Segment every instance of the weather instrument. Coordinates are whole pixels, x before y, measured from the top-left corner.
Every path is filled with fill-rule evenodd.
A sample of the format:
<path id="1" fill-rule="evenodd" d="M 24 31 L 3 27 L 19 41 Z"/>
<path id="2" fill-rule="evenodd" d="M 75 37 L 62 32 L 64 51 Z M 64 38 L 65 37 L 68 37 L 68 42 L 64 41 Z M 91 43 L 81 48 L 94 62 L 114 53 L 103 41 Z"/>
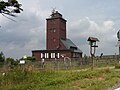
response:
<path id="1" fill-rule="evenodd" d="M 97 38 L 93 37 L 89 37 L 87 41 L 89 41 L 90 49 L 91 58 L 92 57 L 96 56 L 95 55 L 96 46 L 97 48 L 98 46 L 96 44 L 97 40 L 99 43 L 99 40 Z"/>
<path id="2" fill-rule="evenodd" d="M 117 33 L 117 36 L 119 42 L 120 40 L 120 29 Z"/>
<path id="3" fill-rule="evenodd" d="M 117 33 L 117 36 L 118 40 L 117 45 L 119 48 L 119 58 L 120 56 L 120 29 Z"/>
<path id="4" fill-rule="evenodd" d="M 93 57 L 95 57 L 95 51 L 98 46 L 97 46 L 96 42 L 99 42 L 98 38 L 93 37 L 89 37 L 87 41 L 89 41 L 90 48 L 90 52 L 92 60 L 92 64 L 94 67 L 94 61 Z"/>

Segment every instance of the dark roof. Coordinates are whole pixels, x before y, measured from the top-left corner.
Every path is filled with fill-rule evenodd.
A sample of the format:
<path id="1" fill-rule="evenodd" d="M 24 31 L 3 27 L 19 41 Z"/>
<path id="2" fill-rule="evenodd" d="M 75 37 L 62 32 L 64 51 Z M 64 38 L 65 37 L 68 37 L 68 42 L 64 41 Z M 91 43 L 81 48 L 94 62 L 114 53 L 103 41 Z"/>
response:
<path id="1" fill-rule="evenodd" d="M 61 41 L 67 49 L 71 49 L 75 52 L 83 53 L 82 52 L 70 39 L 64 39 L 66 40 L 61 39 Z"/>
<path id="2" fill-rule="evenodd" d="M 71 50 L 61 49 L 63 50 L 58 50 L 54 49 L 56 50 L 32 50 L 32 52 L 47 52 L 45 53 L 50 52 L 64 52 L 62 51 L 66 52 Z"/>
<path id="3" fill-rule="evenodd" d="M 53 19 L 51 20 L 56 19 L 61 19 L 65 21 L 66 23 L 67 19 L 66 21 L 62 16 L 63 15 L 58 12 L 58 11 L 54 11 L 53 13 L 52 11 L 51 17 L 46 19 L 46 20 L 50 20 Z"/>
<path id="4" fill-rule="evenodd" d="M 61 17 L 62 19 L 62 13 L 61 15 L 58 11 L 54 11 L 53 13 L 52 11 L 51 18 Z"/>
<path id="5" fill-rule="evenodd" d="M 87 41 L 93 41 L 94 42 L 99 41 L 98 38 L 93 37 L 89 37 Z"/>

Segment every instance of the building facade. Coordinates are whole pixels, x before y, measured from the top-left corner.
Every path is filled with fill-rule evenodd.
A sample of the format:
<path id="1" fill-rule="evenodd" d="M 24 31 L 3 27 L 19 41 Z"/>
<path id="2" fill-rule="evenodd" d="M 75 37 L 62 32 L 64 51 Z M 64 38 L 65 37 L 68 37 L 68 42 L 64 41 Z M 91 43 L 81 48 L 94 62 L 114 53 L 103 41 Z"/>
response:
<path id="1" fill-rule="evenodd" d="M 65 45 L 62 45 L 61 41 L 59 40 L 62 39 L 66 40 L 66 20 L 62 18 L 62 15 L 56 11 L 57 12 L 55 12 L 51 14 L 51 18 L 46 19 L 47 21 L 47 28 L 46 26 L 47 29 L 46 34 L 47 32 L 46 39 L 46 46 L 47 44 L 46 49 L 48 50 L 63 49 L 67 49 L 63 46 Z"/>
<path id="2" fill-rule="evenodd" d="M 55 59 L 53 58 L 62 59 L 63 57 L 76 58 L 81 58 L 82 56 L 82 52 L 71 40 L 66 37 L 66 23 L 67 21 L 63 18 L 62 13 L 61 15 L 58 11 L 54 11 L 53 13 L 52 11 L 51 17 L 46 19 L 46 50 L 34 50 L 32 51 L 32 55 L 38 60 L 43 59 L 41 58 L 48 59 Z"/>

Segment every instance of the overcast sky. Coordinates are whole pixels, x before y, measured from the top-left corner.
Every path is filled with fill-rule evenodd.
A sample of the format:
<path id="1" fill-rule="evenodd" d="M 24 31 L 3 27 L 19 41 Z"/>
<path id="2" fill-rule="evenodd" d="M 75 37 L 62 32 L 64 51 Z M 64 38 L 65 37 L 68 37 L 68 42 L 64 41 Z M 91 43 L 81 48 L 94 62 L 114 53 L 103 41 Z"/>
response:
<path id="1" fill-rule="evenodd" d="M 113 54 L 117 53 L 118 55 L 118 47 L 114 47 L 117 43 L 117 39 L 118 41 L 116 34 L 117 32 L 120 28 L 120 9 L 119 11 L 120 5 L 120 0 L 18 0 L 23 6 L 24 11 L 15 18 L 11 18 L 17 21 L 15 22 L 14 22 L 0 15 L 0 25 L 2 26 L 0 29 L 0 51 L 4 51 L 3 52 L 6 56 L 7 57 L 17 58 L 21 58 L 22 56 L 27 55 L 31 56 L 31 51 L 34 50 L 40 50 L 45 49 L 45 44 L 46 20 L 50 15 L 53 8 L 56 8 L 63 16 L 67 21 L 67 37 L 73 41 L 83 52 L 83 54 L 85 54 L 89 55 L 89 46 L 87 40 L 89 36 L 97 37 L 100 41 L 98 44 L 99 47 L 97 49 L 97 55 L 100 55 L 100 53 L 107 54 Z"/>

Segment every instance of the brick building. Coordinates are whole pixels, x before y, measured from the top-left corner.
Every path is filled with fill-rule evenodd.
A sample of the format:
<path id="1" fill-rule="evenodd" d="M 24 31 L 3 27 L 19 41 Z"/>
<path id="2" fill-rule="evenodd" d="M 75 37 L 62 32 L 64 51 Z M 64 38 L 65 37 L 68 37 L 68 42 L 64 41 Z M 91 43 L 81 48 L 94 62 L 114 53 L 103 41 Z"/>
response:
<path id="1" fill-rule="evenodd" d="M 48 59 L 52 59 L 56 58 L 60 59 L 64 57 L 75 58 L 81 58 L 82 56 L 82 52 L 71 40 L 66 37 L 66 21 L 58 11 L 54 11 L 53 13 L 52 11 L 51 17 L 46 19 L 47 23 L 46 28 L 46 50 L 33 50 L 32 52 L 32 56 L 33 56 L 38 60 L 42 59 L 43 58 Z"/>

